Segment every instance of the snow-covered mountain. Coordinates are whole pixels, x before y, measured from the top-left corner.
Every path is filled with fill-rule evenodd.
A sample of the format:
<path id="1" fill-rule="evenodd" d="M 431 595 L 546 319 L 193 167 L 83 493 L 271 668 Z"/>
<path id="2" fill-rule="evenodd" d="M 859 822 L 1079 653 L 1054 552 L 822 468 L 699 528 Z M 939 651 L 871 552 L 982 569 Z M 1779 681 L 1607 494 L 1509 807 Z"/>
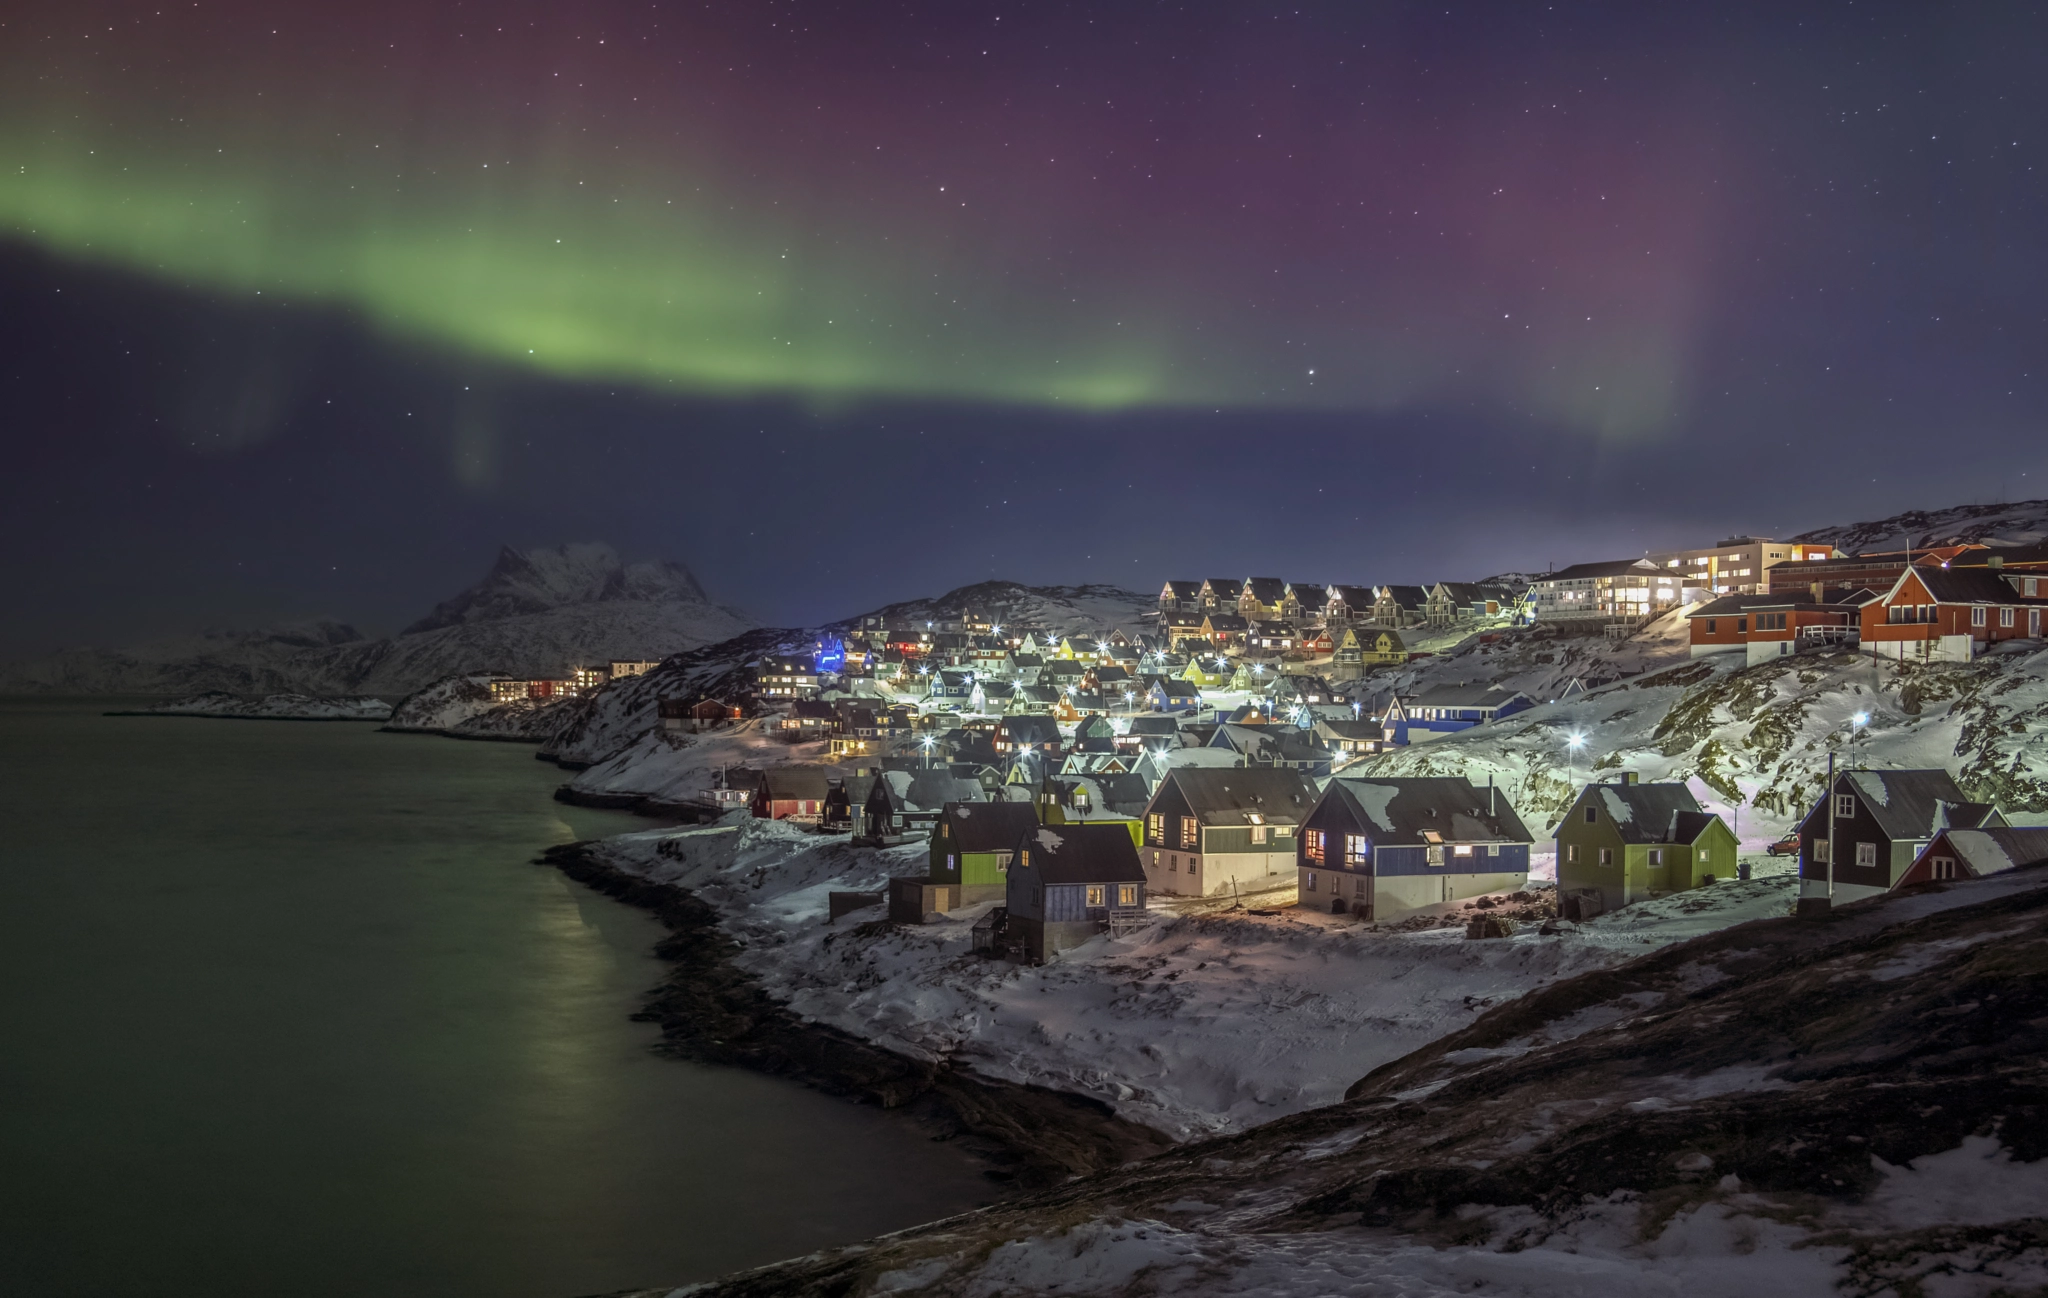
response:
<path id="1" fill-rule="evenodd" d="M 524 551 L 505 548 L 483 579 L 392 639 L 369 639 L 342 623 L 316 622 L 257 632 L 182 637 L 124 650 L 75 649 L 0 669 L 0 693 L 185 694 L 202 692 L 406 695 L 451 675 L 493 671 L 519 676 L 558 676 L 574 664 L 615 658 L 653 660 L 738 636 L 756 625 L 745 613 L 711 602 L 689 569 L 673 562 L 623 564 L 609 546 L 587 543 Z"/>
<path id="2" fill-rule="evenodd" d="M 2048 539 L 2048 499 L 1995 504 L 1958 506 L 1934 511 L 1911 511 L 1884 519 L 1816 529 L 1787 539 L 1793 542 L 1832 545 L 1846 553 L 1898 550 L 1906 548 L 1972 542 L 2024 545 Z"/>

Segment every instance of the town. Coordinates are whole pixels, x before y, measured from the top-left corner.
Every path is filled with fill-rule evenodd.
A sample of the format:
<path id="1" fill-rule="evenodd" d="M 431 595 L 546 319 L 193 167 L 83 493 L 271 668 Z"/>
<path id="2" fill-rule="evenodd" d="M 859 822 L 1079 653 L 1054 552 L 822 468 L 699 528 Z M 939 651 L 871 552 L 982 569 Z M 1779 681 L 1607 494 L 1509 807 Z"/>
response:
<path id="1" fill-rule="evenodd" d="M 1583 783 L 1552 824 L 1532 824 L 1490 780 L 1376 773 L 1376 758 L 1503 721 L 1553 700 L 1478 678 L 1405 689 L 1389 683 L 1401 669 L 1462 646 L 1557 634 L 1615 643 L 1681 619 L 1691 656 L 1749 666 L 1795 655 L 1862 654 L 1901 662 L 1956 663 L 2040 636 L 2048 547 L 1969 544 L 1849 555 L 1827 546 L 1738 537 L 1707 547 L 1476 583 L 1371 586 L 1250 579 L 1166 580 L 1147 618 L 1105 630 L 1051 625 L 1008 607 L 962 608 L 929 618 L 862 617 L 830 631 L 804 650 L 757 658 L 722 691 L 659 699 L 660 733 L 675 745 L 742 730 L 787 744 L 787 759 L 722 765 L 695 798 L 707 816 L 739 811 L 875 847 L 927 844 L 923 870 L 892 879 L 885 894 L 835 897 L 834 914 L 875 904 L 906 925 L 970 911 L 978 950 L 1035 963 L 1142 923 L 1149 906 L 1202 897 L 1313 910 L 1385 925 L 1477 906 L 1467 930 L 1476 939 L 1513 933 L 1490 899 L 1527 895 L 1534 853 L 1555 861 L 1554 922 L 1581 922 L 1641 901 L 1748 876 L 1735 833 L 1682 782 L 1642 782 L 1625 770 Z M 2013 826 L 1998 806 L 1968 797 L 1947 769 L 1862 771 L 1848 761 L 1817 774 L 1811 813 L 1770 849 L 1799 871 L 1799 907 L 1808 914 L 1919 882 L 1984 874 L 2048 858 L 2048 831 Z M 573 671 L 562 681 L 492 682 L 493 697 L 575 696 L 658 665 L 627 661 Z M 1574 678 L 1561 692 L 1595 690 L 1611 682 Z"/>

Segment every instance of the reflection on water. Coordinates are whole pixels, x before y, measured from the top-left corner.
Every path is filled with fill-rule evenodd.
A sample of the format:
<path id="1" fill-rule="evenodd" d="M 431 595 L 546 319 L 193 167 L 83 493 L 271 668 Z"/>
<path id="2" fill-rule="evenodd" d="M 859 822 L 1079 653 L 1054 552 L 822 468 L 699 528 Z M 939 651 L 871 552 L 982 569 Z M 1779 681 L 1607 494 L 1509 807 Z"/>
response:
<path id="1" fill-rule="evenodd" d="M 651 1055 L 654 1029 L 626 1018 L 658 976 L 655 922 L 528 863 L 541 846 L 629 826 L 623 815 L 564 808 L 547 797 L 559 775 L 522 747 L 386 735 L 356 724 L 104 718 L 84 704 L 0 702 L 0 1289 L 41 1294 L 568 1295 L 692 1279 L 959 1211 L 985 1195 L 975 1167 L 895 1119 L 752 1074 L 690 1066 Z"/>

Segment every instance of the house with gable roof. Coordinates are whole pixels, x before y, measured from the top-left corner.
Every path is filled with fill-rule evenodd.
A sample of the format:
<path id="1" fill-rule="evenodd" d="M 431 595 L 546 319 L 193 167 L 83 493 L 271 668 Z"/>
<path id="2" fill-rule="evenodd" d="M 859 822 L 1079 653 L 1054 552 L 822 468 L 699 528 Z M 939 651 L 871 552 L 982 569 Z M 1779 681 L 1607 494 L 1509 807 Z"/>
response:
<path id="1" fill-rule="evenodd" d="M 1247 769 L 1180 767 L 1166 771 L 1144 810 L 1143 865 L 1154 893 L 1201 896 L 1263 890 L 1283 885 L 1295 866 L 1295 832 L 1317 798 L 1314 781 L 1299 771 L 1276 768 Z"/>
<path id="2" fill-rule="evenodd" d="M 1025 959 L 1040 964 L 1105 932 L 1143 921 L 1146 900 L 1145 874 L 1130 835 L 1121 824 L 1074 824 L 1031 828 L 1018 838 L 1007 877 L 1005 937 L 1020 947 Z"/>
<path id="3" fill-rule="evenodd" d="M 1200 588 L 1200 612 L 1207 613 L 1222 611 L 1234 613 L 1242 595 L 1244 583 L 1239 579 L 1213 579 L 1205 579 Z"/>
<path id="4" fill-rule="evenodd" d="M 1004 897 L 1011 857 L 1020 838 L 1039 823 L 1036 806 L 1030 802 L 954 802 L 946 803 L 934 825 L 929 846 L 929 879 L 959 889 L 954 905 L 963 906 Z"/>
<path id="5" fill-rule="evenodd" d="M 1588 784 L 1562 818 L 1556 830 L 1559 906 L 1568 919 L 1588 918 L 1638 901 L 1736 876 L 1738 848 L 1734 834 L 1718 816 L 1704 811 L 1689 788 L 1680 782 L 1642 784 L 1631 771 L 1614 782 Z"/>
<path id="6" fill-rule="evenodd" d="M 1298 843 L 1298 905 L 1339 913 L 1357 913 L 1376 921 L 1395 920 L 1422 908 L 1494 892 L 1517 890 L 1526 885 L 1532 840 L 1506 796 L 1493 788 L 1477 789 L 1464 777 L 1353 778 L 1340 775 L 1331 778 L 1303 824 Z"/>
<path id="7" fill-rule="evenodd" d="M 1388 726 L 1398 744 L 1418 743 L 1460 732 L 1536 706 L 1536 701 L 1526 694 L 1487 682 L 1440 683 L 1393 702 L 1388 715 Z"/>
<path id="8" fill-rule="evenodd" d="M 2003 828 L 2009 823 L 1993 803 L 1974 801 L 1963 792 L 1948 771 L 1940 769 L 1892 770 L 1842 770 L 1800 824 L 1800 910 L 1809 914 L 1827 911 L 1831 906 L 1879 896 L 1894 888 L 1936 836 L 1950 829 Z"/>
<path id="9" fill-rule="evenodd" d="M 1167 580 L 1164 584 L 1159 600 L 1159 611 L 1161 615 L 1182 614 L 1198 614 L 1202 608 L 1202 581 Z"/>
<path id="10" fill-rule="evenodd" d="M 1901 572 L 1888 592 L 1862 606 L 1859 638 L 1864 652 L 1905 661 L 1967 662 L 1998 641 L 2040 637 L 2048 595 L 2026 596 L 2017 585 L 1990 568 L 1957 568 L 1918 563 Z"/>
<path id="11" fill-rule="evenodd" d="M 2048 827 L 2030 826 L 2022 827 L 2010 826 L 1974 829 L 1945 829 L 1934 838 L 1893 888 L 1984 876 L 2030 866 L 2048 865 Z"/>
<path id="12" fill-rule="evenodd" d="M 1286 609 L 1286 583 L 1280 579 L 1269 577 L 1254 577 L 1244 581 L 1235 610 L 1249 622 L 1278 621 L 1288 616 Z"/>

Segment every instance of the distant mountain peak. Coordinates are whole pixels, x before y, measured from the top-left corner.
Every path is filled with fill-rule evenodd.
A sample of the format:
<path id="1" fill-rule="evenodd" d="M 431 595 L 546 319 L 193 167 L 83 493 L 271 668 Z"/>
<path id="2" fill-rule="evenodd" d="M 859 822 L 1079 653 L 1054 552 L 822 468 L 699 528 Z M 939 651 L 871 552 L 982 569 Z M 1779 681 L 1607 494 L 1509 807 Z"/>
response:
<path id="1" fill-rule="evenodd" d="M 496 621 L 576 605 L 622 600 L 674 603 L 710 603 L 707 593 L 686 566 L 669 560 L 623 564 L 613 547 L 592 541 L 523 550 L 503 545 L 489 573 L 473 587 L 437 605 L 431 614 L 406 628 L 401 634 L 412 634 L 470 623 Z"/>
<path id="2" fill-rule="evenodd" d="M 1989 544 L 2026 545 L 2048 538 L 2048 499 L 2004 503 L 1966 505 L 1931 511 L 1909 511 L 1889 518 L 1818 529 L 1787 538 L 1791 542 L 1828 544 L 1850 553 L 1981 542 Z"/>

